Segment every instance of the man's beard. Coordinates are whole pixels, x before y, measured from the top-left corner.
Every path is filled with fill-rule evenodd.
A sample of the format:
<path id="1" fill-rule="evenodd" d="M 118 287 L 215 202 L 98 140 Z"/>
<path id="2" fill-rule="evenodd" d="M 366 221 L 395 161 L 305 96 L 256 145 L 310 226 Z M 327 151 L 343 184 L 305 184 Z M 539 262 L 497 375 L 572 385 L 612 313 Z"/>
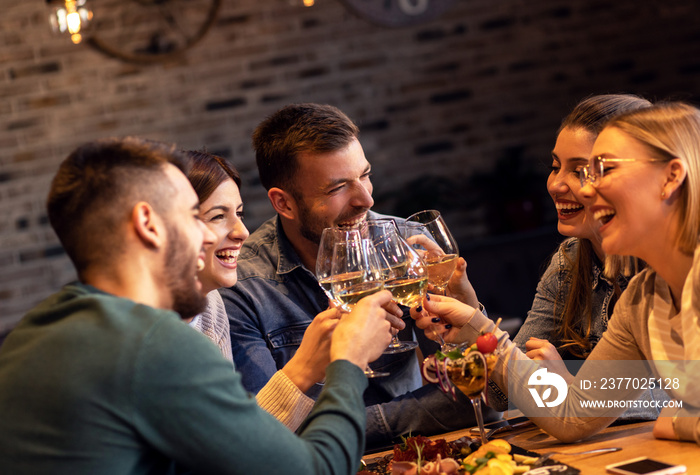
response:
<path id="1" fill-rule="evenodd" d="M 336 224 L 332 222 L 323 222 L 314 215 L 306 205 L 302 199 L 297 199 L 297 203 L 299 214 L 299 230 L 301 235 L 308 240 L 316 245 L 320 244 L 322 234 L 324 229 L 329 227 L 333 227 Z M 340 218 L 339 223 L 346 219 L 360 214 L 360 209 L 365 213 L 369 211 L 369 208 L 358 208 L 352 215 Z"/>
<path id="2" fill-rule="evenodd" d="M 180 314 L 183 319 L 194 317 L 203 311 L 206 305 L 206 297 L 199 292 L 195 283 L 196 269 L 196 261 L 190 258 L 187 244 L 181 233 L 173 226 L 167 226 L 169 239 L 166 245 L 164 271 L 164 280 L 172 301 L 172 310 Z"/>
<path id="3" fill-rule="evenodd" d="M 319 220 L 311 213 L 309 209 L 302 200 L 298 200 L 299 219 L 300 231 L 302 236 L 311 242 L 317 245 L 320 243 L 323 230 L 324 229 L 333 225 L 333 223 L 324 223 Z"/>

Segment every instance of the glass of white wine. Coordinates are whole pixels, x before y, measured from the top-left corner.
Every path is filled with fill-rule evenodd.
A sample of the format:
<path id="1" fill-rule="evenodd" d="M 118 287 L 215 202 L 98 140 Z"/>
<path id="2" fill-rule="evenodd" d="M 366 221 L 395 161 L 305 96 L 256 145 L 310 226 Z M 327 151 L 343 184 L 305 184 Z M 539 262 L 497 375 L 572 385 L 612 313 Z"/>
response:
<path id="1" fill-rule="evenodd" d="M 449 281 L 455 269 L 459 254 L 458 248 L 455 240 L 444 221 L 439 211 L 435 210 L 424 210 L 409 216 L 406 220 L 404 227 L 404 236 L 410 244 L 419 250 L 426 265 L 428 273 L 428 280 L 436 292 L 444 295 Z"/>
<path id="2" fill-rule="evenodd" d="M 426 268 L 418 253 L 401 237 L 394 219 L 367 220 L 366 232 L 362 235 L 366 235 L 376 249 L 384 282 L 384 288 L 391 291 L 394 300 L 401 305 L 412 307 L 420 305 L 427 291 L 428 277 Z M 400 341 L 397 335 L 394 335 L 390 344 L 384 353 L 390 354 L 414 350 L 419 344 L 414 341 Z"/>
<path id="3" fill-rule="evenodd" d="M 340 304 L 341 309 L 348 312 L 352 311 L 354 307 L 362 298 L 380 291 L 384 288 L 384 280 L 381 273 L 376 251 L 368 239 L 355 239 L 354 234 L 352 239 L 335 242 L 331 268 L 331 291 L 334 300 Z M 375 372 L 368 365 L 364 372 L 367 377 L 389 376 L 388 372 Z"/>
<path id="4" fill-rule="evenodd" d="M 361 235 L 359 229 L 354 229 L 330 227 L 323 230 L 316 261 L 315 275 L 321 287 L 324 291 L 328 298 L 335 302 L 339 307 L 342 303 L 335 300 L 331 288 L 333 255 L 334 249 L 336 243 L 350 240 L 361 240 Z"/>

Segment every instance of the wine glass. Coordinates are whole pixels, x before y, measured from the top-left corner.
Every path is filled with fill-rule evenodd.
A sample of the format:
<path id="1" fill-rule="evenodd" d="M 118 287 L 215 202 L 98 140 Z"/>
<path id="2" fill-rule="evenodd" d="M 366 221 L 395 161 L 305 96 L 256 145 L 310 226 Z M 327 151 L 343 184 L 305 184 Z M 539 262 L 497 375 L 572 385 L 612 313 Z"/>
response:
<path id="1" fill-rule="evenodd" d="M 354 229 L 330 227 L 323 230 L 319 246 L 319 250 L 317 255 L 315 273 L 317 280 L 327 296 L 339 306 L 342 304 L 334 299 L 331 289 L 332 265 L 334 248 L 336 243 L 349 240 L 360 240 L 361 237 L 359 229 Z"/>
<path id="2" fill-rule="evenodd" d="M 335 242 L 331 267 L 331 292 L 335 301 L 339 303 L 341 308 L 349 313 L 362 298 L 380 291 L 384 288 L 384 280 L 381 273 L 376 251 L 370 242 L 365 239 L 356 239 L 359 234 L 350 234 L 353 238 Z M 368 365 L 365 371 L 365 375 L 370 378 L 390 375 L 386 372 L 375 372 Z"/>
<path id="3" fill-rule="evenodd" d="M 459 254 L 457 245 L 455 240 L 445 223 L 439 211 L 435 210 L 424 210 L 409 216 L 406 220 L 404 228 L 405 238 L 420 250 L 428 271 L 428 281 L 438 293 L 445 295 L 447 284 L 455 269 Z"/>
<path id="4" fill-rule="evenodd" d="M 402 227 L 405 239 L 419 251 L 426 265 L 428 273 L 428 281 L 433 287 L 432 291 L 445 295 L 448 282 L 454 272 L 458 258 L 458 248 L 454 238 L 444 222 L 439 211 L 435 210 L 423 210 L 408 217 Z M 433 324 L 430 328 L 442 347 L 447 346 Z"/>
<path id="5" fill-rule="evenodd" d="M 454 385 L 470 399 L 474 409 L 482 444 L 486 443 L 481 401 L 483 397 L 488 379 L 488 374 L 494 369 L 498 356 L 497 350 L 488 354 L 484 354 L 473 346 L 464 343 L 446 352 L 445 365 L 446 375 Z"/>
<path id="6" fill-rule="evenodd" d="M 393 219 L 367 220 L 365 234 L 375 247 L 379 258 L 382 275 L 384 279 L 384 288 L 390 290 L 395 301 L 400 304 L 409 307 L 420 305 L 427 290 L 428 278 L 426 268 L 417 252 L 402 238 Z M 419 345 L 416 341 L 400 341 L 395 334 L 384 353 L 391 354 L 413 350 Z"/>

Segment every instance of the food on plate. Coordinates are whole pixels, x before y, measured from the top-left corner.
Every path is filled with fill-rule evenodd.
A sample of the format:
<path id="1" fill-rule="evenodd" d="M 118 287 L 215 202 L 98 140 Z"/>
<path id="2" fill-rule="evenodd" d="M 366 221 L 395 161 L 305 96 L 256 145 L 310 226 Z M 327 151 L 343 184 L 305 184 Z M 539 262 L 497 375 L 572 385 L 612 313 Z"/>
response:
<path id="1" fill-rule="evenodd" d="M 471 454 L 463 459 L 462 466 L 464 473 L 479 475 L 506 475 L 521 474 L 531 469 L 531 465 L 527 465 L 517 461 L 511 453 L 512 448 L 510 444 L 504 440 L 499 439 L 495 439 L 481 446 Z M 530 457 L 533 463 L 537 458 Z"/>
<path id="2" fill-rule="evenodd" d="M 522 474 L 530 470 L 537 458 L 513 454 L 511 445 L 504 440 L 496 439 L 479 446 L 477 441 L 467 438 L 462 438 L 451 442 L 441 439 L 432 440 L 426 437 L 418 436 L 405 438 L 403 444 L 395 445 L 393 454 L 386 459 L 385 463 L 379 463 L 373 471 L 365 470 L 358 472 L 358 475 L 461 475 L 469 474 L 480 475 L 507 475 Z"/>

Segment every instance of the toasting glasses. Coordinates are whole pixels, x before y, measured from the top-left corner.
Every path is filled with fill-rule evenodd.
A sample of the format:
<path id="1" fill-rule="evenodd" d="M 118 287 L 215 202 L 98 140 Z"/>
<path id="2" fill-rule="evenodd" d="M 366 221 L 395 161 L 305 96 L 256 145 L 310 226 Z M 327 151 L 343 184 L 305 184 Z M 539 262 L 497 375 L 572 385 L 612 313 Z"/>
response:
<path id="1" fill-rule="evenodd" d="M 424 264 L 417 252 L 401 237 L 396 224 L 393 219 L 381 219 L 379 220 L 369 220 L 363 232 L 372 243 L 377 252 L 384 281 L 384 288 L 391 291 L 393 298 L 397 303 L 408 307 L 419 306 L 427 290 L 428 275 Z M 400 341 L 395 334 L 390 344 L 384 353 L 389 354 L 397 353 L 415 349 L 419 344 L 414 341 Z"/>
<path id="2" fill-rule="evenodd" d="M 383 289 L 384 283 L 376 251 L 368 240 L 362 238 L 359 230 L 355 229 L 326 228 L 322 235 L 316 267 L 316 276 L 325 293 L 342 309 L 349 312 L 365 296 L 370 295 Z M 374 377 L 389 376 L 388 372 L 375 372 L 368 366 L 365 370 L 366 377 Z"/>

